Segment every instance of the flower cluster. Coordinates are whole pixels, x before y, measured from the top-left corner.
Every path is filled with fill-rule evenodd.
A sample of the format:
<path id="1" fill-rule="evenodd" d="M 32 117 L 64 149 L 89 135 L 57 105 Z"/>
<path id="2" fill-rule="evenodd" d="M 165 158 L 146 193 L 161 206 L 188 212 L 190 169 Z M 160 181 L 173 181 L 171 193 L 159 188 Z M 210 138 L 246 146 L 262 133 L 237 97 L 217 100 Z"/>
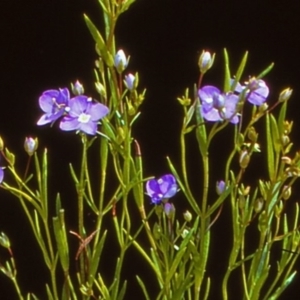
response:
<path id="1" fill-rule="evenodd" d="M 259 79 L 251 78 L 244 86 L 237 82 L 234 92 L 223 93 L 216 87 L 208 85 L 203 87 L 198 90 L 198 95 L 201 101 L 201 113 L 204 119 L 215 122 L 220 121 L 227 120 L 234 124 L 238 124 L 239 120 L 238 102 L 241 100 L 239 94 L 242 94 L 248 102 L 254 105 L 260 106 L 265 102 L 267 97 L 269 93 L 269 89 L 264 81 Z M 232 84 L 234 81 L 232 79 Z"/>
<path id="2" fill-rule="evenodd" d="M 86 134 L 95 135 L 97 131 L 97 125 L 99 120 L 106 116 L 109 112 L 109 108 L 100 103 L 93 102 L 91 98 L 80 94 L 70 99 L 70 94 L 68 88 L 64 88 L 57 90 L 47 90 L 39 97 L 39 104 L 44 113 L 38 121 L 36 125 L 44 125 L 49 123 L 53 123 L 57 120 L 62 117 L 60 124 L 60 129 L 67 131 L 73 131 L 73 130 L 85 132 Z"/>

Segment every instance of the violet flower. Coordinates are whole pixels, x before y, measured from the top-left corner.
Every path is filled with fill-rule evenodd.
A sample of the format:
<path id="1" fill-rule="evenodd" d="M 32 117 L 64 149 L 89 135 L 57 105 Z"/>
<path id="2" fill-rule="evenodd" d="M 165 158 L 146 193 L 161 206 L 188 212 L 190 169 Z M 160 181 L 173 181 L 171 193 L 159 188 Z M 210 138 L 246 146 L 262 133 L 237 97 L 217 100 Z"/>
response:
<path id="1" fill-rule="evenodd" d="M 62 89 L 56 90 L 48 90 L 46 91 L 40 96 L 39 101 L 40 108 L 42 109 L 44 113 L 40 119 L 38 120 L 37 125 L 43 125 L 54 122 L 59 118 L 65 113 L 65 109 L 68 105 L 70 97 L 69 91 L 66 87 Z"/>
<path id="2" fill-rule="evenodd" d="M 245 97 L 247 101 L 254 105 L 261 106 L 266 100 L 269 94 L 269 89 L 265 82 L 266 81 L 260 80 L 262 79 L 251 78 L 244 86 L 239 83 L 237 83 L 235 90 L 235 92 L 241 93 L 245 88 L 246 90 Z"/>
<path id="3" fill-rule="evenodd" d="M 221 93 L 219 89 L 213 86 L 205 86 L 198 90 L 198 94 L 201 101 L 201 113 L 204 119 L 208 121 L 215 121 L 213 122 L 227 120 L 236 125 L 239 121 L 237 114 L 236 108 L 238 101 L 238 96 L 232 93 L 226 93 L 228 94 Z"/>
<path id="4" fill-rule="evenodd" d="M 161 200 L 167 199 L 173 197 L 176 193 L 178 188 L 175 177 L 171 174 L 166 174 L 160 178 L 156 180 L 157 179 L 152 179 L 146 182 L 146 191 L 147 195 L 151 197 L 151 200 L 153 204 L 159 204 L 163 201 Z"/>
<path id="5" fill-rule="evenodd" d="M 97 131 L 97 125 L 98 121 L 104 117 L 109 113 L 109 109 L 105 105 L 98 103 L 93 103 L 91 98 L 82 95 L 72 98 L 69 102 L 68 114 L 64 116 L 60 124 L 60 128 L 65 131 L 79 130 L 86 133 L 91 135 L 95 135 Z"/>

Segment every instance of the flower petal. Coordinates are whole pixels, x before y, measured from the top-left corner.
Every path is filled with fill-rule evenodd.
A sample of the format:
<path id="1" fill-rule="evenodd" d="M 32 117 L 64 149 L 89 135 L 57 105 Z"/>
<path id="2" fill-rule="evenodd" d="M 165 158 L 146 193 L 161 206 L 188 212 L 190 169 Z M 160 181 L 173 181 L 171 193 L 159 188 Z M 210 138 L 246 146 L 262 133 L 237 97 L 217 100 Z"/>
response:
<path id="1" fill-rule="evenodd" d="M 65 116 L 61 121 L 59 126 L 61 130 L 67 131 L 78 130 L 80 127 L 80 123 L 77 118 L 74 118 L 69 116 Z"/>

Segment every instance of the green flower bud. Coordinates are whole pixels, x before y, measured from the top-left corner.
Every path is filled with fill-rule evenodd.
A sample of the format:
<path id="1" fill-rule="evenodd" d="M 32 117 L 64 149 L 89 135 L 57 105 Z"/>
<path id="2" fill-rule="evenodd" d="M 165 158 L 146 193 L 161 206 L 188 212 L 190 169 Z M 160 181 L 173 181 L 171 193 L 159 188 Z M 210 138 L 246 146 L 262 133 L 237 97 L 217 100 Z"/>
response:
<path id="1" fill-rule="evenodd" d="M 256 213 L 258 213 L 262 210 L 264 202 L 265 201 L 261 198 L 257 198 L 254 203 L 254 209 Z"/>
<path id="2" fill-rule="evenodd" d="M 1 136 L 0 137 L 0 151 L 3 151 L 4 147 L 4 142 Z"/>
<path id="3" fill-rule="evenodd" d="M 104 86 L 99 82 L 95 82 L 95 86 L 97 91 L 102 97 L 106 98 L 106 91 Z"/>
<path id="4" fill-rule="evenodd" d="M 192 215 L 189 211 L 185 211 L 183 214 L 183 216 L 185 220 L 185 221 L 190 222 L 192 219 Z"/>
<path id="5" fill-rule="evenodd" d="M 282 194 L 282 198 L 285 200 L 288 200 L 290 197 L 292 193 L 291 186 L 290 186 L 284 185 L 286 186 L 283 186 Z"/>
<path id="6" fill-rule="evenodd" d="M 4 232 L 1 232 L 0 237 L 0 245 L 5 248 L 8 249 L 10 248 L 10 243 L 9 239 Z"/>
<path id="7" fill-rule="evenodd" d="M 243 169 L 247 168 L 248 165 L 250 161 L 250 155 L 249 155 L 247 150 L 243 150 L 240 155 L 239 162 L 241 168 Z"/>
<path id="8" fill-rule="evenodd" d="M 253 126 L 251 126 L 248 132 L 248 137 L 251 142 L 256 143 L 258 136 L 258 134 Z"/>

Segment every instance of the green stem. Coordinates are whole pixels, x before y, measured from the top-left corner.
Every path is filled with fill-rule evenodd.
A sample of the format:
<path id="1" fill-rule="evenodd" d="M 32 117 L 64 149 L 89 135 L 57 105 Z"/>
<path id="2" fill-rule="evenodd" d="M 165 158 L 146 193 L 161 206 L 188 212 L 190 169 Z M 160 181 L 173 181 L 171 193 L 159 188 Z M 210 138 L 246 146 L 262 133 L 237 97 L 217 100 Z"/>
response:
<path id="1" fill-rule="evenodd" d="M 207 220 L 208 216 L 206 216 L 207 206 L 208 193 L 209 183 L 209 166 L 208 153 L 202 156 L 203 162 L 203 184 L 202 207 L 202 212 L 200 230 L 200 256 L 199 267 L 199 271 L 196 276 L 194 289 L 195 295 L 195 300 L 198 300 L 200 296 L 201 287 L 204 276 L 206 266 L 209 252 L 210 235 L 207 229 Z"/>
<path id="2" fill-rule="evenodd" d="M 82 156 L 80 175 L 78 184 L 77 188 L 78 204 L 78 232 L 80 237 L 84 238 L 84 233 L 85 235 L 84 228 L 84 188 L 85 176 L 85 172 L 87 161 L 87 138 L 85 134 L 81 135 L 83 145 Z M 82 254 L 80 257 L 80 279 L 81 283 L 85 283 L 85 272 L 84 261 L 84 257 Z"/>

